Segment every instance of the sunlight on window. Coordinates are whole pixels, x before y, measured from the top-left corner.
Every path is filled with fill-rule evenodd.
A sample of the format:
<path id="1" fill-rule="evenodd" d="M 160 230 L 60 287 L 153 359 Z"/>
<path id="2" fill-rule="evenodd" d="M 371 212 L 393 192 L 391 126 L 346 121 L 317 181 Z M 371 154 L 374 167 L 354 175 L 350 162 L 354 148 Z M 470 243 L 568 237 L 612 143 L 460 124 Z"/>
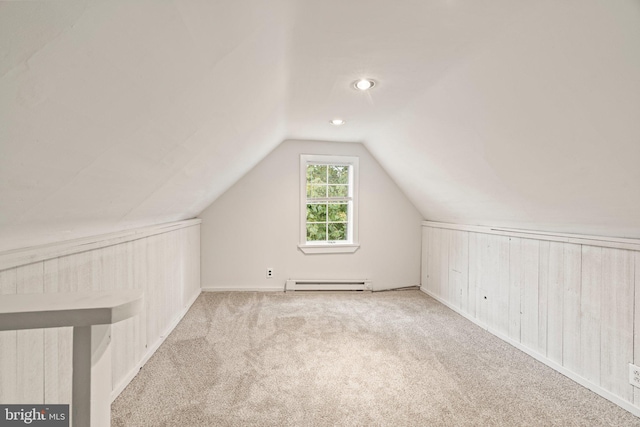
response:
<path id="1" fill-rule="evenodd" d="M 307 242 L 345 242 L 349 240 L 348 231 L 349 206 L 351 201 L 349 179 L 351 166 L 347 165 L 317 164 L 308 164 L 306 171 L 306 193 L 307 197 L 306 238 Z"/>

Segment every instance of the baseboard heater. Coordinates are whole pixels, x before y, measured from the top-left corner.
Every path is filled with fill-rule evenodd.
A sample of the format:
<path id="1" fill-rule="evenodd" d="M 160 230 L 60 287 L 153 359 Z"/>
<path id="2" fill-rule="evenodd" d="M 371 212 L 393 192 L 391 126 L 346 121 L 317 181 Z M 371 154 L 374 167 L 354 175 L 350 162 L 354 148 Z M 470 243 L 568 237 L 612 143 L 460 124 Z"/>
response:
<path id="1" fill-rule="evenodd" d="M 298 291 L 372 291 L 372 286 L 371 281 L 367 279 L 361 280 L 300 280 L 288 279 L 285 284 L 285 292 Z"/>

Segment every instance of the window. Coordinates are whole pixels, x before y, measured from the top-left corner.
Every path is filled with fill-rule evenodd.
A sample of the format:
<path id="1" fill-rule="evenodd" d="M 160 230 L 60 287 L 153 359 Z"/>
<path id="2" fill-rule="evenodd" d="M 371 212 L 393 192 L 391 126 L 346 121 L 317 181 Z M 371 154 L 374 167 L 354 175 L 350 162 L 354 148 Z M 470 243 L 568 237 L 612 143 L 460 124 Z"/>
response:
<path id="1" fill-rule="evenodd" d="M 355 252 L 358 248 L 357 219 L 358 157 L 306 155 L 301 155 L 300 165 L 301 169 L 301 212 L 300 249 L 306 253 L 324 253 Z"/>

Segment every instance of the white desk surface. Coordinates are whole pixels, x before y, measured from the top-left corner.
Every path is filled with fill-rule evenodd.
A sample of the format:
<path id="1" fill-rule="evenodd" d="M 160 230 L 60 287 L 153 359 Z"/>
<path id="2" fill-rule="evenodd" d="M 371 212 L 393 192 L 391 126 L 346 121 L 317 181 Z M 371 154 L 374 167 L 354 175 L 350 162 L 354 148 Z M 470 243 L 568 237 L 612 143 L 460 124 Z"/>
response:
<path id="1" fill-rule="evenodd" d="M 0 295 L 0 331 L 56 327 L 79 326 L 85 326 L 115 323 L 133 316 L 140 312 L 143 306 L 143 290 L 115 290 L 108 291 L 38 294 L 22 294 Z"/>

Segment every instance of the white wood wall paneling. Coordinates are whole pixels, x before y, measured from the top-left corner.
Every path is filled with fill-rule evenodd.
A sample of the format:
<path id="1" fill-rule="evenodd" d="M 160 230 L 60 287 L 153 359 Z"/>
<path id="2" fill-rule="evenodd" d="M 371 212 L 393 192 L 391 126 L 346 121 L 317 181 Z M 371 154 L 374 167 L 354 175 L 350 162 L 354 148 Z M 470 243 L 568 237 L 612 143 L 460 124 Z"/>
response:
<path id="1" fill-rule="evenodd" d="M 161 279 L 161 273 L 160 269 L 147 268 L 152 265 L 161 265 L 162 261 L 160 257 L 160 236 L 152 236 L 147 239 L 146 261 L 144 264 L 148 280 L 145 292 L 145 301 L 147 305 L 147 323 L 146 327 L 147 333 L 147 343 L 154 343 L 159 337 L 159 326 L 161 314 L 159 310 L 160 301 L 159 301 L 161 290 L 163 283 Z"/>
<path id="2" fill-rule="evenodd" d="M 489 285 L 493 282 L 488 278 L 492 271 L 491 263 L 485 262 L 487 258 L 487 249 L 489 245 L 489 235 L 482 234 L 478 234 L 476 241 L 476 258 L 477 290 L 477 299 L 476 303 L 479 322 L 487 328 L 492 325 L 489 324 L 490 308 L 490 303 L 492 296 L 492 287 Z"/>
<path id="3" fill-rule="evenodd" d="M 539 287 L 539 242 L 535 240 L 510 237 L 509 242 L 509 337 L 515 341 L 520 342 L 537 351 L 541 350 L 539 343 L 539 312 L 540 308 Z"/>
<path id="4" fill-rule="evenodd" d="M 199 220 L 182 222 L 177 226 L 164 227 L 165 232 L 155 231 L 142 239 L 136 231 L 124 233 L 137 238 L 115 244 L 106 244 L 96 241 L 91 244 L 96 248 L 0 271 L 0 294 L 20 293 L 67 292 L 83 290 L 142 289 L 146 292 L 146 308 L 140 315 L 115 325 L 112 330 L 112 357 L 113 361 L 112 388 L 118 394 L 131 379 L 181 317 L 200 291 L 200 233 Z M 4 403 L 69 403 L 71 399 L 72 333 L 70 328 L 0 332 L 0 401 Z M 44 249 L 47 254 L 61 253 L 59 248 L 49 245 Z M 34 248 L 35 258 L 41 257 Z M 146 333 L 149 328 L 152 332 L 151 337 Z"/>
<path id="5" fill-rule="evenodd" d="M 61 328 L 44 329 L 44 401 L 48 403 L 55 404 L 63 403 L 60 399 L 61 390 L 59 373 L 61 368 L 60 363 L 61 352 L 59 348 L 60 340 L 59 336 Z M 58 264 L 57 259 L 52 260 L 47 260 L 43 262 L 44 274 L 43 282 L 44 286 L 44 293 L 58 293 L 58 274 L 57 276 Z"/>
<path id="6" fill-rule="evenodd" d="M 185 268 L 183 256 L 184 252 L 182 247 L 180 247 L 176 244 L 176 240 L 182 237 L 182 230 L 179 232 L 167 236 L 166 247 L 170 249 L 166 252 L 166 261 L 175 267 L 171 270 L 171 275 L 166 283 L 168 299 L 166 301 L 165 312 L 170 313 L 179 311 L 182 305 L 182 292 L 184 281 L 184 268 Z M 167 316 L 166 323 L 163 327 L 162 331 L 164 332 L 172 320 L 170 316 Z M 180 284 L 180 286 L 172 286 L 172 284 Z"/>
<path id="7" fill-rule="evenodd" d="M 45 344 L 44 355 L 45 359 L 44 374 L 45 395 L 44 399 L 45 403 L 56 404 L 63 404 L 71 401 L 72 373 L 72 350 L 73 328 L 52 328 L 44 330 L 45 338 Z M 64 282 L 60 283 L 59 258 L 44 261 L 44 293 L 68 292 Z"/>
<path id="8" fill-rule="evenodd" d="M 44 329 L 39 329 L 17 331 L 17 402 L 40 404 L 44 403 Z M 17 294 L 44 293 L 44 262 L 17 267 Z"/>
<path id="9" fill-rule="evenodd" d="M 195 258 L 187 255 L 189 278 L 186 281 L 187 285 L 182 296 L 182 303 L 184 308 L 194 293 L 195 292 L 199 292 L 200 288 L 200 257 Z M 189 255 L 195 251 L 199 253 L 200 243 L 200 233 L 195 233 L 190 229 L 185 229 Z M 197 288 L 193 286 L 197 284 Z"/>
<path id="10" fill-rule="evenodd" d="M 18 401 L 17 388 L 17 331 L 4 331 L 0 333 L 0 402 L 8 404 L 21 403 Z M 0 271 L 0 295 L 13 294 L 17 294 L 17 269 L 13 268 L 5 271 Z"/>
<path id="11" fill-rule="evenodd" d="M 635 365 L 640 365 L 640 252 L 634 252 L 634 330 L 634 343 L 633 356 Z M 640 388 L 634 388 L 634 402 L 636 406 L 640 407 Z"/>
<path id="12" fill-rule="evenodd" d="M 183 308 L 193 293 L 193 284 L 199 276 L 196 272 L 196 266 L 199 272 L 199 260 L 194 260 L 191 256 L 187 256 L 196 248 L 199 248 L 200 243 L 199 238 L 199 234 L 197 237 L 191 230 L 187 229 L 185 231 L 185 238 L 187 242 L 186 246 L 188 249 L 187 255 L 184 260 L 188 263 L 185 269 L 188 275 L 185 281 L 186 286 L 184 288 L 183 295 L 182 293 L 181 298 Z"/>
<path id="13" fill-rule="evenodd" d="M 112 353 L 113 361 L 112 378 L 113 390 L 121 391 L 137 371 L 140 362 L 145 356 L 148 346 L 146 334 L 146 322 L 149 305 L 147 295 L 145 295 L 145 309 L 139 314 L 122 322 L 112 325 Z M 147 288 L 147 254 L 146 250 L 148 238 L 127 242 L 120 255 L 123 260 L 119 265 L 117 274 L 120 278 L 120 289 L 140 289 L 146 292 Z"/>
<path id="14" fill-rule="evenodd" d="M 170 267 L 166 271 L 167 274 L 163 276 L 162 288 L 164 292 L 160 295 L 162 303 L 161 309 L 163 322 L 160 326 L 160 337 L 164 336 L 165 331 L 170 325 L 172 318 L 171 313 L 178 309 L 179 304 L 176 304 L 175 291 L 177 287 L 176 285 L 180 286 L 181 283 L 179 275 L 180 263 L 180 252 L 174 243 L 175 238 L 175 234 L 163 234 L 162 245 L 163 262 Z"/>
<path id="15" fill-rule="evenodd" d="M 193 295 L 200 292 L 201 286 L 201 278 L 200 274 L 201 270 L 201 259 L 200 254 L 201 240 L 200 227 L 191 227 L 187 228 L 190 244 L 189 254 L 198 254 L 198 256 L 189 256 L 188 258 L 191 264 L 191 277 L 189 281 L 190 285 L 188 292 L 184 296 L 183 300 L 185 304 L 189 302 Z"/>
<path id="16" fill-rule="evenodd" d="M 459 284 L 457 278 L 458 274 L 455 269 L 455 265 L 457 264 L 457 251 L 459 250 L 456 239 L 456 230 L 445 230 L 444 238 L 448 240 L 448 252 L 446 258 L 442 261 L 443 263 L 442 267 L 447 269 L 446 282 L 441 284 L 442 292 L 445 298 L 451 301 L 454 306 L 458 308 L 460 307 L 460 292 L 458 288 Z"/>
<path id="17" fill-rule="evenodd" d="M 438 296 L 440 292 L 439 280 L 440 282 L 440 251 L 444 250 L 440 241 L 440 230 L 429 230 L 429 257 L 428 266 L 429 264 L 428 286 L 430 290 Z M 433 271 L 433 277 L 431 274 Z"/>
<path id="18" fill-rule="evenodd" d="M 437 294 L 442 297 L 447 297 L 449 292 L 448 287 L 448 278 L 449 268 L 448 263 L 450 239 L 449 236 L 449 230 L 442 229 L 437 231 L 436 236 L 433 241 L 438 244 L 440 249 L 438 251 L 434 251 L 434 254 L 438 271 L 438 275 L 435 284 L 437 290 Z"/>
<path id="19" fill-rule="evenodd" d="M 439 270 L 437 266 L 440 262 L 436 262 L 438 254 L 442 248 L 441 249 L 439 238 L 439 230 L 430 229 L 427 230 L 429 235 L 428 240 L 427 263 L 428 268 L 427 273 L 427 289 L 434 294 L 438 294 L 435 284 L 439 276 Z"/>
<path id="20" fill-rule="evenodd" d="M 118 365 L 118 372 L 113 381 L 114 388 L 135 369 L 144 354 L 141 350 L 144 346 L 146 342 L 146 337 L 141 334 L 141 328 L 140 323 L 142 314 L 139 314 L 125 321 L 122 326 L 124 330 L 124 338 L 120 340 L 121 332 L 113 335 L 119 339 L 117 348 L 114 345 L 114 351 L 121 355 L 123 361 Z M 135 282 L 135 242 L 128 242 L 126 245 L 126 256 L 127 260 L 126 279 L 123 283 L 126 283 L 126 289 L 142 289 L 141 284 Z"/>
<path id="21" fill-rule="evenodd" d="M 167 262 L 172 263 L 176 266 L 173 271 L 174 275 L 167 284 L 170 291 L 169 307 L 168 313 L 179 313 L 183 306 L 183 290 L 186 286 L 185 285 L 187 263 L 185 259 L 187 255 L 186 251 L 187 247 L 187 242 L 185 230 L 181 229 L 176 233 L 167 234 L 168 239 L 169 255 Z M 170 326 L 173 316 L 168 314 L 167 319 L 167 324 L 164 329 Z"/>
<path id="22" fill-rule="evenodd" d="M 70 255 L 58 258 L 58 276 L 59 292 L 91 291 L 93 287 L 93 256 L 91 252 L 83 252 L 74 255 Z"/>
<path id="23" fill-rule="evenodd" d="M 163 233 L 160 237 L 160 244 L 159 249 L 161 262 L 168 266 L 160 275 L 161 291 L 158 296 L 160 303 L 158 308 L 161 321 L 158 325 L 158 335 L 162 338 L 167 327 L 170 325 L 173 302 L 173 284 L 179 283 L 176 273 L 179 261 L 178 254 L 175 247 L 172 244 L 172 236 Z"/>
<path id="24" fill-rule="evenodd" d="M 485 279 L 489 285 L 491 294 L 489 301 L 491 325 L 490 326 L 498 332 L 508 336 L 509 330 L 509 292 L 510 288 L 509 283 L 509 238 L 504 236 L 490 235 L 488 238 L 488 247 L 487 256 L 483 261 L 488 263 L 491 269 L 488 275 Z"/>
<path id="25" fill-rule="evenodd" d="M 563 350 L 562 357 L 564 366 L 575 373 L 582 373 L 581 354 L 581 293 L 582 261 L 581 246 L 572 244 L 564 244 L 564 286 L 563 309 Z"/>
<path id="26" fill-rule="evenodd" d="M 470 259 L 473 259 L 473 265 L 470 266 L 470 270 L 473 274 L 476 288 L 476 311 L 478 320 L 485 328 L 489 328 L 489 307 L 492 290 L 490 286 L 492 282 L 489 276 L 493 272 L 491 262 L 485 262 L 487 258 L 487 250 L 489 246 L 489 235 L 484 234 L 474 233 L 475 237 L 475 245 L 470 248 Z"/>
<path id="27" fill-rule="evenodd" d="M 468 232 L 454 230 L 450 232 L 449 263 L 449 270 L 448 274 L 450 294 L 450 299 L 455 306 L 466 312 L 468 309 L 468 286 L 469 274 L 468 270 L 469 254 L 469 241 Z"/>
<path id="28" fill-rule="evenodd" d="M 468 234 L 468 241 L 469 251 L 468 255 L 469 259 L 468 264 L 468 272 L 469 276 L 468 283 L 468 297 L 466 314 L 467 313 L 474 318 L 480 319 L 479 306 L 480 295 L 479 282 L 480 278 L 479 263 L 479 255 L 481 252 L 479 245 L 480 245 L 481 234 L 470 232 Z"/>
<path id="29" fill-rule="evenodd" d="M 430 283 L 428 279 L 428 273 L 429 269 L 428 266 L 428 262 L 430 258 L 429 251 L 429 246 L 431 229 L 427 227 L 422 227 L 421 257 L 421 285 L 427 288 L 429 288 Z"/>
<path id="30" fill-rule="evenodd" d="M 545 241 L 540 241 L 539 293 L 540 306 L 539 315 L 539 347 L 541 354 L 545 354 L 551 361 L 562 365 L 563 345 L 563 334 L 564 268 L 564 243 Z"/>
<path id="31" fill-rule="evenodd" d="M 575 239 L 556 239 L 544 234 L 524 236 L 492 229 L 490 233 L 478 232 L 478 227 L 447 227 L 423 226 L 423 233 L 423 278 L 424 290 L 493 332 L 548 361 L 550 365 L 576 375 L 575 379 L 585 379 L 600 393 L 624 406 L 625 401 L 640 407 L 640 392 L 628 383 L 628 362 L 640 363 L 640 247 L 626 238 L 608 242 L 601 238 L 581 239 L 592 244 L 577 244 Z M 466 270 L 466 280 L 458 275 Z"/>
<path id="32" fill-rule="evenodd" d="M 628 364 L 633 362 L 634 269 L 634 252 L 625 250 L 602 248 L 602 281 L 601 334 L 600 358 L 601 362 L 601 386 L 628 401 L 633 401 L 633 388 L 628 382 Z"/>
<path id="33" fill-rule="evenodd" d="M 451 242 L 451 230 L 442 229 L 440 232 L 440 238 L 441 250 L 438 255 L 440 277 L 437 283 L 438 289 L 438 293 L 441 297 L 450 298 L 451 293 L 449 289 L 449 249 Z"/>
<path id="34" fill-rule="evenodd" d="M 508 317 L 509 323 L 508 332 L 508 336 L 517 342 L 521 342 L 521 325 L 523 306 L 524 302 L 525 274 L 524 262 L 526 257 L 523 253 L 523 239 L 511 237 L 509 239 L 509 275 L 510 279 L 509 284 L 509 308 Z"/>
<path id="35" fill-rule="evenodd" d="M 581 361 L 582 373 L 584 377 L 595 384 L 600 385 L 601 326 L 602 276 L 602 247 L 582 246 L 582 266 L 581 309 L 580 313 L 581 323 L 580 335 L 581 341 Z"/>
<path id="36" fill-rule="evenodd" d="M 521 285 L 520 289 L 521 325 L 520 342 L 526 346 L 540 352 L 539 337 L 539 312 L 540 308 L 539 289 L 539 241 L 530 239 L 521 239 L 519 244 L 522 263 L 518 266 L 513 266 L 512 260 L 509 260 L 515 271 L 518 271 L 518 275 Z"/>
<path id="37" fill-rule="evenodd" d="M 539 241 L 538 268 L 538 339 L 537 348 L 540 353 L 548 357 L 548 342 L 549 338 L 547 329 L 548 319 L 550 315 L 549 308 L 550 301 L 549 296 L 550 287 L 549 282 L 551 282 L 550 274 L 550 248 L 551 242 Z"/>
<path id="38" fill-rule="evenodd" d="M 449 247 L 448 230 L 432 229 L 429 234 L 428 269 L 428 283 L 427 287 L 438 296 L 442 296 L 443 291 L 448 291 L 443 284 L 448 282 L 448 249 Z"/>
<path id="39" fill-rule="evenodd" d="M 95 250 L 91 252 L 93 256 L 92 261 L 93 286 L 94 290 L 101 290 L 116 289 L 116 266 L 118 249 L 123 245 L 114 245 Z"/>
<path id="40" fill-rule="evenodd" d="M 477 240 L 478 245 L 477 249 L 478 253 L 477 263 L 478 281 L 478 301 L 479 319 L 487 328 L 494 329 L 499 329 L 498 324 L 500 323 L 497 298 L 500 290 L 500 271 L 499 264 L 500 260 L 498 252 L 498 242 L 495 236 L 480 234 Z M 506 327 L 500 330 L 504 334 Z M 508 290 L 506 297 L 508 299 Z"/>
<path id="41" fill-rule="evenodd" d="M 112 387 L 118 384 L 119 380 L 127 375 L 136 364 L 135 353 L 136 346 L 135 337 L 136 316 L 112 325 Z M 109 266 L 107 257 L 102 267 L 106 267 L 113 272 L 113 289 L 124 290 L 131 289 L 135 289 L 133 281 L 133 242 L 127 242 L 122 244 L 103 249 L 106 255 L 108 249 L 113 248 L 113 266 Z"/>
<path id="42" fill-rule="evenodd" d="M 137 329 L 138 342 L 137 349 L 136 360 L 140 360 L 147 351 L 149 347 L 149 339 L 147 333 L 148 301 L 146 296 L 148 288 L 147 261 L 147 257 L 148 239 L 141 239 L 133 242 L 133 265 L 134 289 L 143 289 L 145 293 L 145 304 L 146 308 L 139 316 L 133 317 L 138 320 Z"/>

